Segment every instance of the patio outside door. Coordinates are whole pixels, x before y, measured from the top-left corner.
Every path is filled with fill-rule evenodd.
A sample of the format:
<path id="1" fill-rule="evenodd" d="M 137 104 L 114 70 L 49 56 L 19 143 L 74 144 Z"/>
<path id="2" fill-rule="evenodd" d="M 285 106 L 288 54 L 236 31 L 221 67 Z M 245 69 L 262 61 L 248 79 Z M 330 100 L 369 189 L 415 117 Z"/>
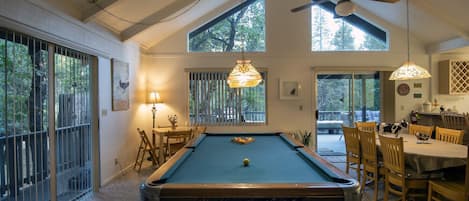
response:
<path id="1" fill-rule="evenodd" d="M 317 108 L 316 115 L 316 123 L 317 151 L 322 155 L 339 155 L 345 153 L 345 145 L 341 125 L 352 126 L 354 121 L 380 121 L 380 80 L 378 71 L 366 73 L 330 74 L 318 74 L 316 81 L 317 94 L 316 103 Z"/>

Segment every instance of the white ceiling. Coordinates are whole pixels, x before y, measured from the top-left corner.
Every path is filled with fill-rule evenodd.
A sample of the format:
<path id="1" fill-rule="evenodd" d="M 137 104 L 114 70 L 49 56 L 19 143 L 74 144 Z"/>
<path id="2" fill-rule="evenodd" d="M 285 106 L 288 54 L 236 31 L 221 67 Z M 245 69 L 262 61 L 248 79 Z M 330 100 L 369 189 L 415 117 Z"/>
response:
<path id="1" fill-rule="evenodd" d="M 122 40 L 133 40 L 139 42 L 143 48 L 150 48 L 162 40 L 198 19 L 222 6 L 242 2 L 242 0 L 98 0 L 95 4 L 91 2 L 96 0 L 70 0 L 66 1 L 56 0 L 46 0 L 46 2 L 68 14 L 85 22 L 93 21 L 120 36 Z M 469 0 L 409 0 L 411 34 L 425 44 L 427 50 L 436 52 L 441 51 L 441 46 L 451 49 L 465 50 L 469 40 L 469 11 Z M 406 17 L 405 1 L 402 0 L 396 3 L 385 3 L 366 0 L 351 0 L 359 6 L 358 12 L 366 11 L 402 29 L 406 29 L 405 17 Z M 460 48 L 456 41 L 465 41 Z"/>

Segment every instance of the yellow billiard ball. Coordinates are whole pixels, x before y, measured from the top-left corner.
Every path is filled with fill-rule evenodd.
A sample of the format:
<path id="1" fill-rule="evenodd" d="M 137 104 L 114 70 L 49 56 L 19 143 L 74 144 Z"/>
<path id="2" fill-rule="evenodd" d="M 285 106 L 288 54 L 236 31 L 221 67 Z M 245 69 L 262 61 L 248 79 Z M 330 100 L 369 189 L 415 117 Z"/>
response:
<path id="1" fill-rule="evenodd" d="M 245 166 L 249 166 L 250 160 L 248 158 L 244 158 L 243 161 L 243 165 Z"/>

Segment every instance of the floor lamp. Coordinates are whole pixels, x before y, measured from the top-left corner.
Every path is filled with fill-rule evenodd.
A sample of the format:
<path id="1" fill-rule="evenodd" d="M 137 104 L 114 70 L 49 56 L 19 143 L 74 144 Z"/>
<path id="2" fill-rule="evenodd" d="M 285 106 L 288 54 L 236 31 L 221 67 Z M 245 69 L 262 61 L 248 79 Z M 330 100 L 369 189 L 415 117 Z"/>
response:
<path id="1" fill-rule="evenodd" d="M 152 93 L 151 91 L 149 98 L 150 96 L 150 102 L 152 105 L 152 128 L 155 129 L 156 121 L 157 104 L 163 103 L 160 96 L 158 92 L 154 91 Z M 155 133 L 156 132 L 152 131 L 152 142 L 154 146 L 155 144 Z"/>

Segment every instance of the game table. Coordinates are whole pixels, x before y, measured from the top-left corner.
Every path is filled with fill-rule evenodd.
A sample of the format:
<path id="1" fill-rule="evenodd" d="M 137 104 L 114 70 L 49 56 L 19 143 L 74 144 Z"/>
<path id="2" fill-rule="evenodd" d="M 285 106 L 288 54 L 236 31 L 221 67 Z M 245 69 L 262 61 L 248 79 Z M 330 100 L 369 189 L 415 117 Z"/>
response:
<path id="1" fill-rule="evenodd" d="M 258 133 L 254 134 L 240 133 L 236 134 L 216 133 L 206 133 L 193 140 L 153 173 L 141 186 L 141 200 L 145 201 L 168 200 L 360 200 L 360 188 L 358 182 L 332 165 L 310 150 L 283 133 Z M 245 144 L 233 142 L 233 137 L 252 137 L 255 141 Z M 249 163 L 245 165 L 247 158 Z"/>

